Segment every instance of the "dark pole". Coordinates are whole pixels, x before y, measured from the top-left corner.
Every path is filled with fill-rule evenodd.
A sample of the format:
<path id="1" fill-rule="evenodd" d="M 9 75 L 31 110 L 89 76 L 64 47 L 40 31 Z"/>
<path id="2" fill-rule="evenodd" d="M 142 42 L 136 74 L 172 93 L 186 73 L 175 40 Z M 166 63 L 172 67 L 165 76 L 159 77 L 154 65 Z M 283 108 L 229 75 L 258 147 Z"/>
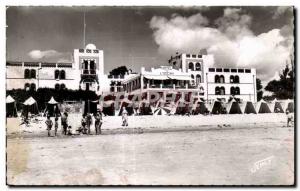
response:
<path id="1" fill-rule="evenodd" d="M 206 81 L 207 89 L 206 87 L 207 94 L 207 98 L 206 102 L 208 103 L 208 73 L 206 73 Z"/>
<path id="2" fill-rule="evenodd" d="M 255 75 L 253 75 L 253 80 L 254 94 L 254 102 L 256 102 L 256 94 L 255 96 L 256 92 L 256 87 L 255 83 L 256 85 L 255 79 Z"/>

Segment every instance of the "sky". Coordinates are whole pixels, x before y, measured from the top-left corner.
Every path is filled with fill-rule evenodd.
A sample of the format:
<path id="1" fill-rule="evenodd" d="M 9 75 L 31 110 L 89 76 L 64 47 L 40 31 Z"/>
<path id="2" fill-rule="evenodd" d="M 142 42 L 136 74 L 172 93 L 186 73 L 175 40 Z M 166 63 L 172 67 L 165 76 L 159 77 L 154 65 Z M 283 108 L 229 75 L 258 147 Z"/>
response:
<path id="1" fill-rule="evenodd" d="M 284 68 L 294 51 L 293 46 L 294 37 L 293 32 L 293 7 L 184 7 L 75 7 L 67 6 L 65 7 L 7 7 L 7 27 L 6 34 L 7 60 L 14 61 L 71 62 L 73 49 L 84 48 L 83 28 L 84 12 L 86 20 L 86 44 L 91 43 L 95 44 L 97 48 L 104 51 L 104 68 L 106 73 L 119 66 L 124 65 L 139 73 L 142 66 L 149 68 L 168 64 L 168 59 L 177 52 L 199 53 L 200 49 L 207 49 L 208 54 L 214 54 L 215 67 L 252 67 L 257 69 L 257 76 L 264 82 L 278 78 L 278 71 Z"/>

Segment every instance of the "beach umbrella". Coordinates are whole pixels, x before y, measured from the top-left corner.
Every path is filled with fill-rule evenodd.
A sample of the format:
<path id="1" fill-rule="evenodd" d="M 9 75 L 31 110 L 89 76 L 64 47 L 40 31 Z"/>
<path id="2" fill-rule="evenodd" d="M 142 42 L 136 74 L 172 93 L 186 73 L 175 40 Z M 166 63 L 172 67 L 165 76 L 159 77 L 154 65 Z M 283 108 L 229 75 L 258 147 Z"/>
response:
<path id="1" fill-rule="evenodd" d="M 227 105 L 226 111 L 227 110 L 229 114 L 242 114 L 242 112 L 238 102 L 236 101 L 234 100 L 236 99 L 232 99 Z"/>
<path id="2" fill-rule="evenodd" d="M 154 115 L 166 115 L 170 113 L 170 109 L 166 107 L 158 107 L 158 108 L 154 110 Z"/>
<path id="3" fill-rule="evenodd" d="M 256 111 L 254 106 L 252 102 L 250 101 L 245 101 L 239 104 L 242 112 L 245 114 L 249 114 L 252 113 L 256 114 Z"/>
<path id="4" fill-rule="evenodd" d="M 268 104 L 271 111 L 272 112 L 280 113 L 284 113 L 284 110 L 280 102 L 275 98 L 275 99 Z"/>
<path id="5" fill-rule="evenodd" d="M 31 97 L 29 98 L 22 104 L 30 106 L 36 103 L 36 100 L 33 98 Z"/>
<path id="6" fill-rule="evenodd" d="M 53 96 L 52 96 L 50 100 L 49 99 L 48 104 L 57 104 L 59 102 L 55 101 L 55 100 Z"/>
<path id="7" fill-rule="evenodd" d="M 263 99 L 258 102 L 257 103 L 256 108 L 256 112 L 259 113 L 271 113 L 271 111 L 267 103 L 267 101 L 266 103 Z"/>
<path id="8" fill-rule="evenodd" d="M 37 103 L 35 99 L 31 97 L 30 97 L 22 104 L 24 104 L 24 108 L 23 112 L 27 117 L 28 113 L 29 112 L 37 114 L 38 112 L 38 108 Z"/>
<path id="9" fill-rule="evenodd" d="M 17 117 L 17 110 L 15 102 L 15 100 L 9 95 L 8 97 L 7 95 L 6 102 L 6 117 Z"/>

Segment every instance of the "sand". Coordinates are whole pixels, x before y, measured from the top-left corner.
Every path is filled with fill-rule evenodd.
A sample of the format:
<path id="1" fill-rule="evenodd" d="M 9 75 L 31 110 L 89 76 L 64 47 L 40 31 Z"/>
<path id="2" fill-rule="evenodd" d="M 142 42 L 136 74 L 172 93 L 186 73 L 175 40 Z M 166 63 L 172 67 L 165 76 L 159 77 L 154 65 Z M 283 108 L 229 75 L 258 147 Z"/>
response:
<path id="1" fill-rule="evenodd" d="M 119 118 L 107 117 L 103 127 L 106 135 L 94 136 L 96 135 L 46 137 L 45 127 L 39 128 L 38 125 L 27 128 L 26 132 L 17 128 L 13 130 L 13 120 L 9 120 L 7 146 L 7 180 L 9 185 L 213 185 L 290 185 L 294 183 L 294 127 L 285 128 L 285 114 L 266 114 L 261 116 L 255 115 L 205 116 L 177 117 L 156 116 L 130 117 L 128 129 L 121 131 Z M 264 159 L 270 159 L 266 162 L 262 163 L 258 169 L 253 170 L 258 161 L 264 161 Z M 141 130 L 130 135 L 130 129 L 141 128 Z"/>

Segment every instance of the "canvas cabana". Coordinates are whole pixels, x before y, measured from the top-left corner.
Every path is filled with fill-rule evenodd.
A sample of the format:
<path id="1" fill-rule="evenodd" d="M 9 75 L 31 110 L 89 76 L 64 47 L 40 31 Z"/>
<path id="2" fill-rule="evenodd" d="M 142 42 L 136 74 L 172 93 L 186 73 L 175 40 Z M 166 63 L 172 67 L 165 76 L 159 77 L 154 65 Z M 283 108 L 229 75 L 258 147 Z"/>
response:
<path id="1" fill-rule="evenodd" d="M 118 113 L 119 116 L 121 116 L 123 111 L 123 108 L 127 108 L 126 109 L 128 113 L 128 115 L 130 115 L 134 114 L 133 103 L 132 101 L 127 98 L 126 98 L 122 99 L 122 100 L 120 104 L 120 109 Z"/>
<path id="2" fill-rule="evenodd" d="M 242 113 L 247 114 L 252 114 L 250 113 L 256 114 L 256 111 L 254 106 L 252 102 L 250 101 L 245 101 L 241 103 L 240 102 L 240 106 Z"/>
<path id="3" fill-rule="evenodd" d="M 115 114 L 115 110 L 114 105 L 115 101 L 113 100 L 106 100 L 108 101 L 104 101 L 101 103 L 102 107 L 102 111 L 104 115 L 114 116 Z"/>
<path id="4" fill-rule="evenodd" d="M 211 113 L 214 114 L 226 114 L 227 112 L 224 102 L 220 100 L 215 100 L 212 105 Z"/>
<path id="5" fill-rule="evenodd" d="M 17 117 L 17 112 L 16 103 L 14 99 L 9 95 L 6 98 L 6 117 Z"/>
<path id="6" fill-rule="evenodd" d="M 177 101 L 176 106 L 176 110 L 175 114 L 184 115 L 188 113 L 190 113 L 190 112 L 192 108 L 192 104 L 182 99 L 181 99 Z"/>
<path id="7" fill-rule="evenodd" d="M 278 113 L 284 113 L 284 110 L 280 102 L 275 98 L 273 101 L 268 104 L 271 111 L 271 112 Z"/>
<path id="8" fill-rule="evenodd" d="M 150 102 L 145 99 L 143 99 L 139 104 L 139 114 L 142 115 L 151 115 L 153 114 L 150 104 Z"/>
<path id="9" fill-rule="evenodd" d="M 58 102 L 55 100 L 53 96 L 52 96 L 50 100 L 48 101 L 44 114 L 46 114 L 52 117 L 55 116 L 59 116 L 61 115 L 60 110 L 58 106 Z"/>
<path id="10" fill-rule="evenodd" d="M 262 100 L 258 102 L 257 101 L 256 108 L 256 112 L 259 113 L 271 113 L 271 111 L 267 103 L 263 100 Z"/>
<path id="11" fill-rule="evenodd" d="M 284 101 L 283 102 L 284 107 L 283 105 L 284 108 L 283 108 L 286 113 L 287 109 L 288 111 L 293 113 L 294 111 L 294 104 L 293 100 L 289 99 L 288 99 Z"/>
<path id="12" fill-rule="evenodd" d="M 97 112 L 97 105 L 99 104 L 99 100 L 88 100 L 84 101 L 84 114 L 90 113 L 92 114 L 96 114 Z"/>
<path id="13" fill-rule="evenodd" d="M 192 114 L 194 115 L 201 114 L 205 114 L 208 110 L 205 104 L 202 100 L 196 100 L 194 104 L 193 105 L 192 110 Z"/>
<path id="14" fill-rule="evenodd" d="M 23 114 L 25 117 L 29 117 L 28 116 L 29 111 L 31 114 L 38 114 L 39 110 L 38 112 L 38 105 L 36 101 L 33 97 L 29 97 L 23 104 Z"/>
<path id="15" fill-rule="evenodd" d="M 238 102 L 234 99 L 232 99 L 227 105 L 226 109 L 228 112 L 228 114 L 242 114 L 242 112 Z"/>

